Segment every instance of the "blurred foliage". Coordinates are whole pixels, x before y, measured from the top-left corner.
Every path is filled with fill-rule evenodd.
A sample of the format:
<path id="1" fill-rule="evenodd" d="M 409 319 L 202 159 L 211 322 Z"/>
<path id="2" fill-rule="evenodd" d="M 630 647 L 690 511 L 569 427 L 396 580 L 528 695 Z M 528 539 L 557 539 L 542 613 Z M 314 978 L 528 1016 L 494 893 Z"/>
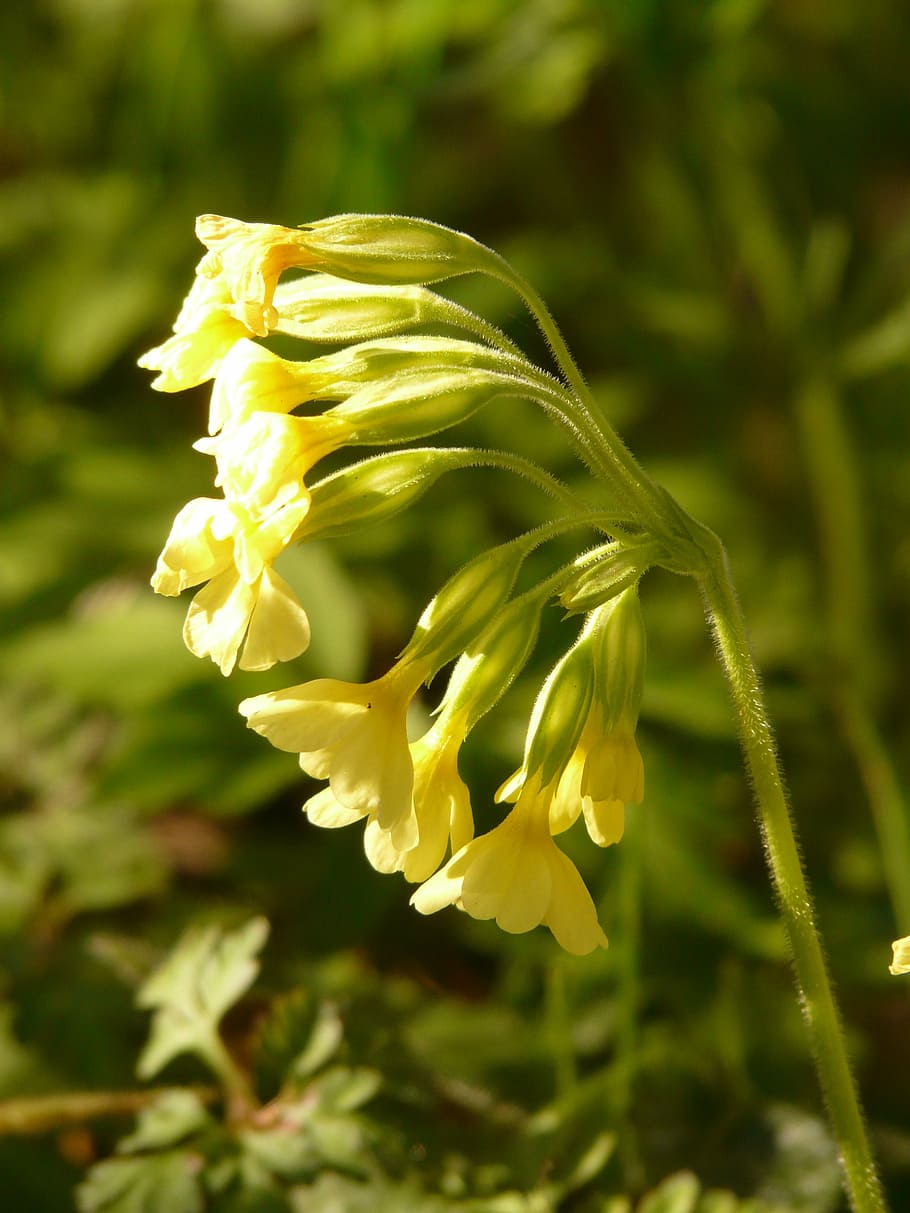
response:
<path id="1" fill-rule="evenodd" d="M 206 415 L 206 396 L 156 397 L 134 359 L 166 334 L 197 259 L 192 217 L 209 211 L 290 224 L 345 210 L 417 213 L 467 231 L 502 251 L 545 295 L 612 419 L 652 472 L 726 540 L 767 685 L 873 1132 L 895 1211 L 910 1201 L 909 999 L 887 970 L 890 939 L 907 932 L 908 873 L 888 874 L 888 845 L 868 794 L 907 786 L 910 451 L 910 24 L 899 0 L 38 0 L 0 10 L 0 504 L 0 1098 L 133 1089 L 145 1024 L 130 995 L 187 929 L 210 942 L 258 914 L 273 924 L 262 979 L 234 1006 L 255 972 L 229 980 L 209 1025 L 249 1089 L 209 1103 L 190 1084 L 211 1079 L 198 1058 L 175 1057 L 165 1072 L 174 1089 L 146 1107 L 132 1133 L 114 1116 L 0 1141 L 5 1202 L 26 1211 L 82 1210 L 593 1210 L 615 1213 L 836 1213 L 841 1198 L 720 677 L 691 588 L 659 573 L 643 587 L 650 648 L 643 727 L 648 796 L 621 846 L 601 856 L 567 842 L 598 898 L 612 949 L 577 962 L 555 954 L 549 937 L 507 937 L 456 914 L 417 920 L 402 882 L 369 871 L 355 833 L 315 831 L 298 815 L 305 788 L 291 763 L 243 729 L 235 703 L 276 684 L 269 674 L 223 679 L 180 646 L 181 604 L 153 598 L 146 583 L 174 512 L 209 486 L 207 461 L 186 451 Z M 440 480 L 421 506 L 367 533 L 289 553 L 284 569 L 313 619 L 313 648 L 282 677 L 361 677 L 385 669 L 429 597 L 459 562 L 544 516 L 534 495 L 480 469 Z M 570 450 L 525 405 L 509 402 L 466 426 L 458 441 L 512 446 L 579 481 Z M 519 746 L 532 685 L 511 695 L 465 755 L 479 819 Z M 516 303 L 494 285 L 466 280 L 450 288 L 543 361 L 547 351 Z M 541 639 L 541 671 L 563 636 L 554 614 Z"/>

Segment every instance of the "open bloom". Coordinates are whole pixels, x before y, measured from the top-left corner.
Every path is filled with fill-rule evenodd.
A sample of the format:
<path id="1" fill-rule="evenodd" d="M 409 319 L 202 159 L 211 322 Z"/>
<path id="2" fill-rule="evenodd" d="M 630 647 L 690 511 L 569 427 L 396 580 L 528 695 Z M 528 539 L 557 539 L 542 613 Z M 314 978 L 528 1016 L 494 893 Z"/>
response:
<path id="1" fill-rule="evenodd" d="M 599 946 L 607 946 L 607 940 L 599 924 L 593 902 L 575 866 L 553 841 L 549 821 L 550 806 L 555 789 L 554 782 L 542 784 L 538 774 L 524 782 L 515 805 L 503 822 L 488 833 L 467 843 L 444 867 L 416 890 L 411 900 L 417 911 L 427 914 L 453 904 L 477 919 L 494 919 L 501 928 L 511 933 L 523 933 L 542 923 L 548 927 L 562 947 L 575 954 L 587 954 Z"/>
<path id="2" fill-rule="evenodd" d="M 176 517 L 152 579 L 152 586 L 160 595 L 175 596 L 188 587 L 209 582 L 191 601 L 184 628 L 184 641 L 196 656 L 210 656 L 225 675 L 231 672 L 240 653 L 239 667 L 251 670 L 262 669 L 300 655 L 309 644 L 310 629 L 306 613 L 285 581 L 271 567 L 272 561 L 283 550 L 307 513 L 308 498 L 290 501 L 265 516 L 255 516 L 241 504 L 221 499 L 197 498 L 187 504 Z"/>
<path id="3" fill-rule="evenodd" d="M 300 767 L 313 777 L 329 780 L 331 792 L 343 807 L 374 817 L 382 830 L 395 831 L 394 843 L 400 850 L 409 849 L 417 842 L 417 827 L 412 805 L 414 774 L 405 721 L 410 703 L 426 673 L 426 667 L 418 663 L 400 662 L 380 678 L 362 685 L 325 678 L 244 700 L 239 707 L 249 726 L 278 748 L 299 754 Z"/>
<path id="4" fill-rule="evenodd" d="M 197 273 L 204 278 L 219 280 L 225 283 L 235 303 L 235 313 L 253 334 L 264 337 L 275 326 L 278 316 L 273 304 L 274 293 L 281 273 L 290 266 L 313 266 L 317 260 L 307 248 L 305 234 L 299 230 L 261 223 L 247 223 L 219 215 L 202 215 L 196 221 L 196 235 L 209 251 L 199 264 Z"/>
<path id="5" fill-rule="evenodd" d="M 309 498 L 302 478 L 322 458 L 343 446 L 351 433 L 351 425 L 330 414 L 294 417 L 268 412 L 255 412 L 241 424 L 226 428 L 217 436 L 198 440 L 194 445 L 196 449 L 215 457 L 218 471 L 214 482 L 230 500 L 240 502 L 250 510 L 268 511 L 295 499 Z"/>
<path id="6" fill-rule="evenodd" d="M 621 840 L 624 829 L 624 800 L 614 794 L 614 787 L 601 785 L 587 780 L 590 754 L 600 746 L 604 739 L 596 714 L 592 712 L 587 719 L 578 743 L 559 780 L 550 808 L 550 828 L 552 833 L 557 834 L 570 827 L 582 813 L 590 837 L 599 846 L 611 845 Z"/>
<path id="7" fill-rule="evenodd" d="M 226 282 L 197 277 L 185 300 L 174 327 L 174 335 L 161 345 L 150 350 L 139 359 L 138 366 L 160 372 L 151 384 L 156 390 L 173 393 L 196 386 L 213 378 L 218 372 L 227 354 L 238 341 L 250 335 L 250 329 L 235 315 L 233 298 Z"/>
<path id="8" fill-rule="evenodd" d="M 367 823 L 364 841 L 367 856 L 373 867 L 382 872 L 402 871 L 405 879 L 413 883 L 424 881 L 440 867 L 450 846 L 453 855 L 473 837 L 473 819 L 469 792 L 458 771 L 457 757 L 463 737 L 463 728 L 457 720 L 439 720 L 421 737 L 409 746 L 414 771 L 413 804 L 417 828 L 417 841 L 406 849 L 399 848 L 394 837 L 373 819 Z"/>

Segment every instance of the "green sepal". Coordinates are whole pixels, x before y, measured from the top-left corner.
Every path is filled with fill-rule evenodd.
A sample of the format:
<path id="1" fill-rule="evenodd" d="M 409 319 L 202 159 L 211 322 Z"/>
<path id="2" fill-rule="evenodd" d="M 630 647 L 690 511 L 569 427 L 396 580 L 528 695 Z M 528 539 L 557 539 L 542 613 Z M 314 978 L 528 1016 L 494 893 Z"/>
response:
<path id="1" fill-rule="evenodd" d="M 378 285 L 433 282 L 473 272 L 501 272 L 495 254 L 467 235 L 426 220 L 396 215 L 368 214 L 342 214 L 302 225 L 305 247 L 317 258 L 320 268 L 337 277 Z"/>
<path id="2" fill-rule="evenodd" d="M 445 448 L 413 448 L 407 450 L 390 452 L 370 457 L 334 473 L 313 485 L 310 509 L 296 538 L 305 540 L 333 538 L 385 520 L 413 505 L 444 473 L 475 465 L 478 453 L 471 449 Z"/>

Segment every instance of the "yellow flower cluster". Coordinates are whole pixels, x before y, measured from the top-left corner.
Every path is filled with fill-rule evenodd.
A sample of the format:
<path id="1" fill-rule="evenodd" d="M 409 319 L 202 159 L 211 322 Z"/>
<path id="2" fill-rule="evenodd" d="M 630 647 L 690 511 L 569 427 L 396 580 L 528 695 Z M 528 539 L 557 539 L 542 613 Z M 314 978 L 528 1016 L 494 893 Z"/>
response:
<path id="1" fill-rule="evenodd" d="M 296 230 L 205 215 L 196 230 L 207 250 L 170 338 L 140 361 L 159 373 L 152 386 L 169 393 L 212 381 L 208 431 L 194 446 L 214 459 L 217 496 L 194 499 L 178 513 L 151 580 L 156 592 L 170 596 L 199 585 L 187 612 L 183 638 L 193 654 L 211 657 L 225 675 L 235 667 L 259 671 L 303 653 L 311 636 L 306 611 L 273 565 L 287 545 L 307 539 L 316 518 L 323 529 L 385 516 L 394 497 L 405 503 L 457 452 L 438 448 L 365 460 L 311 488 L 305 478 L 322 459 L 346 447 L 399 445 L 453 426 L 501 394 L 525 396 L 552 408 L 558 387 L 479 320 L 426 289 L 425 283 L 486 267 L 490 254 L 468 238 L 419 220 L 345 215 Z M 644 632 L 636 590 L 642 565 L 628 559 L 619 573 L 585 580 L 585 621 L 578 639 L 546 678 L 530 719 L 522 765 L 496 795 L 509 809 L 496 827 L 475 839 L 470 795 L 457 767 L 460 749 L 472 728 L 496 704 L 534 650 L 542 606 L 568 582 L 558 575 L 515 597 L 515 581 L 530 550 L 561 532 L 555 523 L 483 553 L 448 580 L 423 613 L 401 658 L 384 676 L 361 685 L 324 678 L 247 699 L 240 708 L 249 725 L 278 748 L 297 754 L 303 771 L 327 784 L 304 805 L 312 823 L 331 828 L 363 821 L 365 851 L 372 866 L 418 884 L 412 903 L 425 915 L 449 905 L 518 933 L 544 923 L 565 949 L 581 955 L 607 943 L 582 877 L 554 839 L 581 817 L 594 843 L 607 846 L 622 837 L 624 805 L 643 799 L 643 769 L 635 738 L 644 659 Z M 455 661 L 432 727 L 414 741 L 407 736 L 407 712 L 420 687 Z M 335 343 L 339 350 L 301 363 L 283 359 L 261 342 L 273 332 Z M 413 334 L 414 323 L 471 327 L 480 341 Z M 590 555 L 568 566 L 569 575 L 599 565 Z M 279 283 L 288 268 L 305 272 Z"/>

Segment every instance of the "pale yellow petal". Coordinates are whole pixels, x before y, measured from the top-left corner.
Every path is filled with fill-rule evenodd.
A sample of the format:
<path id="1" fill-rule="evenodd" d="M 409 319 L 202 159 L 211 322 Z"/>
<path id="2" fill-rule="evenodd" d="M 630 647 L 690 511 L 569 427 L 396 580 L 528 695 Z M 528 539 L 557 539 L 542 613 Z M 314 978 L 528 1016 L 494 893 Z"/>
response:
<path id="1" fill-rule="evenodd" d="M 598 922 L 596 911 L 590 895 L 573 863 L 553 843 L 549 858 L 551 882 L 550 904 L 544 920 L 558 942 L 566 951 L 578 955 L 588 954 L 599 946 L 607 948 L 608 942 Z"/>
<path id="2" fill-rule="evenodd" d="M 187 648 L 197 656 L 210 656 L 226 677 L 233 669 L 239 649 L 244 639 L 256 598 L 257 587 L 248 585 L 239 579 L 232 568 L 215 578 L 194 597 L 187 612 L 183 634 Z"/>
<path id="3" fill-rule="evenodd" d="M 370 692 L 369 685 L 354 684 L 331 679 L 320 679 L 244 700 L 239 706 L 240 713 L 246 717 L 248 726 L 267 738 L 276 748 L 297 753 L 308 753 L 325 749 L 338 743 L 354 726 L 367 709 Z"/>
<path id="4" fill-rule="evenodd" d="M 895 941 L 892 945 L 893 953 L 892 963 L 889 967 L 890 974 L 901 975 L 910 972 L 910 936 Z"/>
<path id="5" fill-rule="evenodd" d="M 316 826 L 329 829 L 342 828 L 363 819 L 367 814 L 348 808 L 340 803 L 329 788 L 325 788 L 307 800 L 303 807 L 308 819 Z"/>
<path id="6" fill-rule="evenodd" d="M 307 649 L 310 639 L 310 627 L 306 612 L 286 582 L 268 566 L 260 577 L 258 597 L 250 618 L 247 635 L 239 665 L 243 670 L 264 670 L 279 662 L 293 660 Z"/>
<path id="7" fill-rule="evenodd" d="M 617 843 L 621 840 L 624 830 L 624 805 L 622 801 L 615 800 L 601 801 L 593 801 L 590 797 L 586 797 L 583 802 L 585 824 L 589 835 L 596 844 L 603 847 Z"/>
<path id="8" fill-rule="evenodd" d="M 460 901 L 465 867 L 463 862 L 467 847 L 449 861 L 447 865 L 416 889 L 410 899 L 410 904 L 420 913 L 426 915 L 434 913 L 447 906 L 454 905 Z"/>
<path id="9" fill-rule="evenodd" d="M 173 597 L 184 589 L 210 579 L 226 569 L 231 563 L 232 544 L 214 536 L 213 529 L 223 513 L 224 503 L 218 499 L 196 498 L 187 503 L 176 516 L 160 556 L 151 583 L 156 593 Z"/>

